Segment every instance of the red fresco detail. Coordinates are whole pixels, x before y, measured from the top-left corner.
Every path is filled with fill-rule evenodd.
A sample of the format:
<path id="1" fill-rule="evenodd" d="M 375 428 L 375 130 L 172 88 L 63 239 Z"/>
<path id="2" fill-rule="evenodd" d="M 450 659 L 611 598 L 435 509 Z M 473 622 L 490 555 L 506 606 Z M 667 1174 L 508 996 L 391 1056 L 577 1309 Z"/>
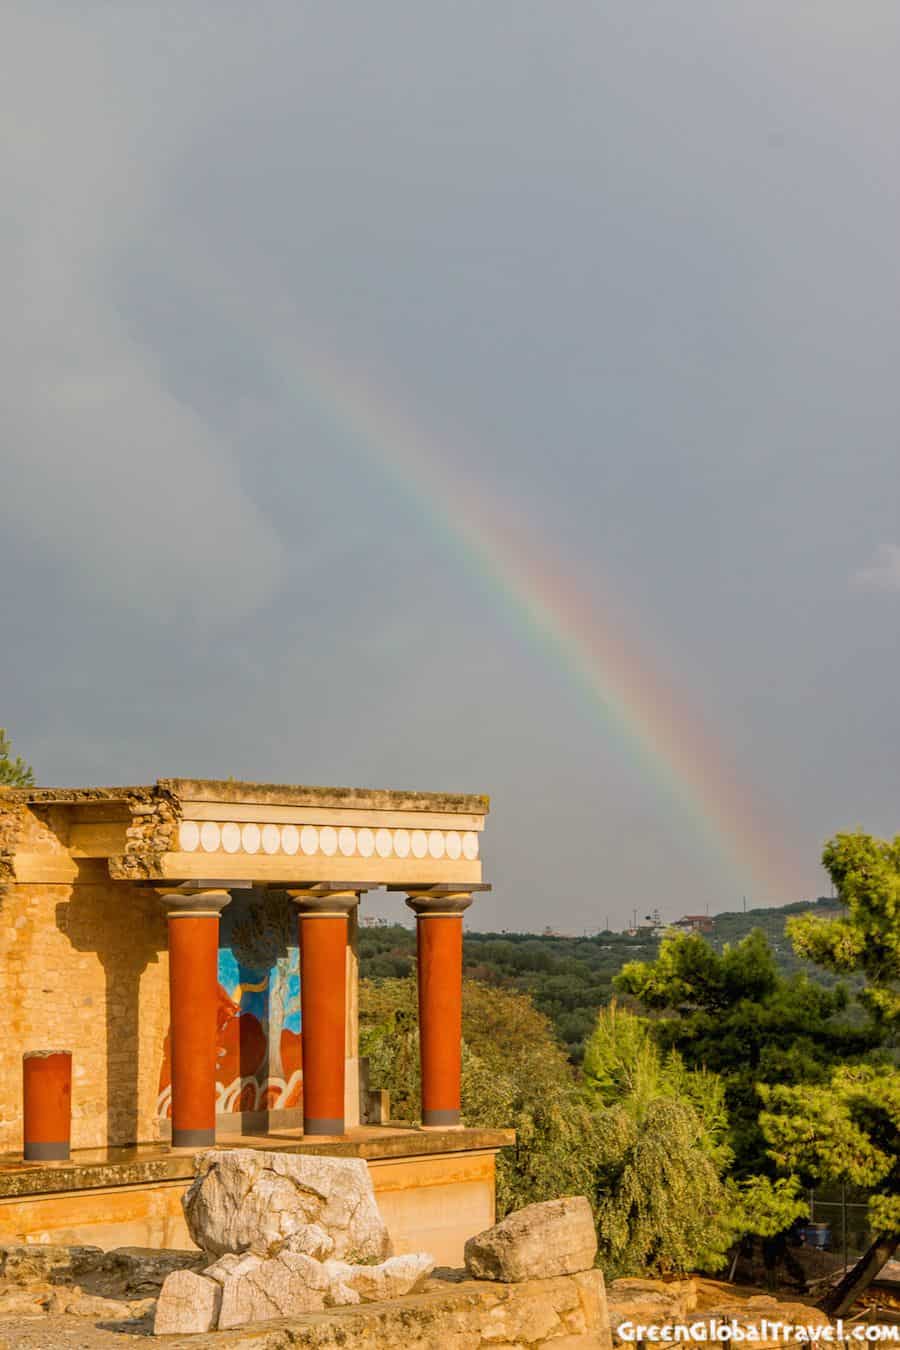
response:
<path id="1" fill-rule="evenodd" d="M 289 1081 L 294 1072 L 302 1069 L 302 1033 L 296 1033 L 289 1029 L 284 1029 L 281 1034 L 281 1058 L 285 1081 Z"/>
<path id="2" fill-rule="evenodd" d="M 265 1061 L 267 1049 L 265 1033 L 258 1019 L 251 1013 L 241 1014 L 239 1007 L 219 984 L 217 1012 L 217 1084 L 225 1088 L 239 1078 L 254 1077 Z M 170 1036 L 168 1032 L 164 1040 L 163 1059 L 159 1082 L 159 1093 L 163 1092 L 171 1086 Z M 281 1037 L 284 1048 L 284 1035 L 293 1036 L 287 1032 Z M 299 1037 L 294 1036 L 293 1040 L 299 1042 Z"/>

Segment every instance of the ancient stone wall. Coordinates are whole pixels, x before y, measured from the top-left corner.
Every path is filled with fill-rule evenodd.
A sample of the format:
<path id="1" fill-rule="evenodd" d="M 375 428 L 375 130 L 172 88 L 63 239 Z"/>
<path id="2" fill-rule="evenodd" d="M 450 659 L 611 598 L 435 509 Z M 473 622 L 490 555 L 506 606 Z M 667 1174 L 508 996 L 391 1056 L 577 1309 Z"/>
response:
<path id="1" fill-rule="evenodd" d="M 157 1094 L 168 1016 L 168 965 L 164 914 L 153 893 L 132 884 L 111 881 L 103 859 L 78 859 L 75 880 L 66 883 L 12 882 L 0 890 L 0 1004 L 3 1010 L 4 1033 L 0 1040 L 0 1151 L 20 1150 L 22 1143 L 22 1053 L 50 1047 L 73 1051 L 72 1144 L 76 1149 L 158 1139 Z M 33 855 L 50 854 L 70 857 L 53 824 L 25 810 L 19 822 L 19 847 Z"/>

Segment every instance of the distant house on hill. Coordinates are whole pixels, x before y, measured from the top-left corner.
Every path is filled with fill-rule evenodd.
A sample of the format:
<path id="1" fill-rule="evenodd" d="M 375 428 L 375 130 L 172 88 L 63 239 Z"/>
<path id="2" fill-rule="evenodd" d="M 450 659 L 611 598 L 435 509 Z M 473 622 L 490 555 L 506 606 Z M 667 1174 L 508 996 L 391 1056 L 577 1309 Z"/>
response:
<path id="1" fill-rule="evenodd" d="M 705 933 L 710 933 L 714 931 L 714 919 L 708 915 L 686 915 L 675 922 L 674 926 L 686 932 Z"/>

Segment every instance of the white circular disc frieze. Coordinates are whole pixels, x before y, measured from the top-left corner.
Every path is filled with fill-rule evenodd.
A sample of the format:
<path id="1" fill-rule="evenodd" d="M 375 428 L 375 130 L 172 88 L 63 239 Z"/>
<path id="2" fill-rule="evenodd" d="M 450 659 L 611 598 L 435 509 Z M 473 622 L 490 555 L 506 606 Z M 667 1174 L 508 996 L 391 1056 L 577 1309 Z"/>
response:
<path id="1" fill-rule="evenodd" d="M 379 828 L 375 835 L 375 848 L 376 852 L 380 858 L 386 858 L 390 857 L 393 850 L 393 842 L 391 834 L 389 830 L 385 828 Z"/>
<path id="2" fill-rule="evenodd" d="M 195 821 L 181 821 L 179 828 L 179 841 L 180 847 L 183 851 L 192 852 L 196 850 L 199 845 L 200 839 L 200 832 L 199 827 Z"/>
<path id="3" fill-rule="evenodd" d="M 398 858 L 404 859 L 409 856 L 410 848 L 410 835 L 408 830 L 400 828 L 394 832 L 393 842 L 394 852 Z"/>
<path id="4" fill-rule="evenodd" d="M 439 830 L 431 830 L 428 835 L 428 853 L 435 860 L 443 858 L 445 851 L 445 840 L 443 832 Z"/>
<path id="5" fill-rule="evenodd" d="M 476 832 L 472 831 L 466 831 L 462 837 L 462 850 L 465 858 L 471 861 L 477 859 L 478 855 L 478 836 Z"/>
<path id="6" fill-rule="evenodd" d="M 371 857 L 375 848 L 375 841 L 373 831 L 366 827 L 358 831 L 357 836 L 357 848 L 360 856 L 367 858 Z"/>
<path id="7" fill-rule="evenodd" d="M 221 842 L 221 833 L 219 825 L 214 822 L 208 821 L 203 823 L 200 832 L 200 842 L 204 851 L 209 852 L 213 852 L 218 850 Z"/>
<path id="8" fill-rule="evenodd" d="M 424 858 L 428 851 L 428 842 L 426 834 L 423 830 L 413 830 L 411 838 L 411 845 L 413 856 L 418 859 Z"/>
<path id="9" fill-rule="evenodd" d="M 253 854 L 257 853 L 259 849 L 261 836 L 259 826 L 253 822 L 249 822 L 242 827 L 242 838 L 243 850 L 248 853 Z"/>
<path id="10" fill-rule="evenodd" d="M 316 854 L 319 848 L 319 831 L 313 826 L 307 825 L 303 827 L 300 836 L 300 842 L 303 853 L 308 856 Z"/>
<path id="11" fill-rule="evenodd" d="M 324 826 L 319 833 L 319 845 L 321 852 L 328 856 L 333 856 L 337 849 L 337 833 L 333 827 L 329 826 Z"/>
<path id="12" fill-rule="evenodd" d="M 280 847 L 281 840 L 280 831 L 277 825 L 273 824 L 267 824 L 262 827 L 261 838 L 263 850 L 270 855 L 277 853 Z"/>
<path id="13" fill-rule="evenodd" d="M 462 851 L 462 841 L 460 835 L 457 831 L 449 831 L 446 836 L 445 843 L 447 857 L 454 861 L 460 858 Z"/>
<path id="14" fill-rule="evenodd" d="M 223 825 L 221 829 L 221 843 L 224 850 L 229 853 L 235 853 L 240 850 L 241 844 L 241 831 L 239 826 L 234 821 Z"/>
<path id="15" fill-rule="evenodd" d="M 342 827 L 339 832 L 339 848 L 342 855 L 348 857 L 353 855 L 356 849 L 356 838 L 355 831 L 348 827 Z"/>
<path id="16" fill-rule="evenodd" d="M 292 856 L 297 853 L 300 845 L 300 834 L 295 825 L 285 825 L 281 831 L 281 846 L 285 854 Z"/>

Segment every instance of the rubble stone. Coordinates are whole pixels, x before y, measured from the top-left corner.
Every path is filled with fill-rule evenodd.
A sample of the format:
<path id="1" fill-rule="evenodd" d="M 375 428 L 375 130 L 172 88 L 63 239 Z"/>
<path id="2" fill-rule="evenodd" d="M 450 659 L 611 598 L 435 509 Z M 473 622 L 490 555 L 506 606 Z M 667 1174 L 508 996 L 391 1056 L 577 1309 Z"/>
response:
<path id="1" fill-rule="evenodd" d="M 368 1301 L 396 1298 L 412 1291 L 424 1281 L 433 1269 L 433 1259 L 423 1254 L 389 1258 L 386 1262 L 373 1266 L 357 1265 L 335 1260 L 320 1262 L 304 1254 L 284 1249 L 274 1257 L 264 1260 L 252 1253 L 239 1257 L 227 1254 L 205 1272 L 206 1276 L 222 1284 L 222 1297 L 218 1323 L 221 1330 L 278 1317 L 294 1317 L 309 1312 Z"/>
<path id="2" fill-rule="evenodd" d="M 262 1256 L 275 1256 L 290 1238 L 308 1254 L 313 1250 L 326 1250 L 325 1237 L 333 1244 L 329 1255 L 348 1261 L 381 1261 L 391 1254 L 390 1239 L 376 1204 L 368 1167 L 363 1159 L 280 1153 L 249 1149 L 213 1150 L 199 1156 L 195 1180 L 182 1200 L 191 1237 L 204 1252 L 214 1257 L 251 1250 Z M 312 1226 L 319 1230 L 311 1235 L 303 1231 Z"/>
<path id="3" fill-rule="evenodd" d="M 533 1204 L 512 1213 L 499 1223 L 468 1240 L 465 1246 L 466 1269 L 474 1278 L 513 1282 L 554 1277 L 589 1270 L 593 1265 L 597 1250 L 597 1237 L 590 1205 L 585 1197 L 574 1196 Z"/>
<path id="4" fill-rule="evenodd" d="M 223 1288 L 215 1281 L 188 1270 L 179 1270 L 171 1273 L 166 1279 L 157 1302 L 153 1330 L 156 1335 L 170 1334 L 200 1333 L 213 1330 L 217 1326 Z"/>

